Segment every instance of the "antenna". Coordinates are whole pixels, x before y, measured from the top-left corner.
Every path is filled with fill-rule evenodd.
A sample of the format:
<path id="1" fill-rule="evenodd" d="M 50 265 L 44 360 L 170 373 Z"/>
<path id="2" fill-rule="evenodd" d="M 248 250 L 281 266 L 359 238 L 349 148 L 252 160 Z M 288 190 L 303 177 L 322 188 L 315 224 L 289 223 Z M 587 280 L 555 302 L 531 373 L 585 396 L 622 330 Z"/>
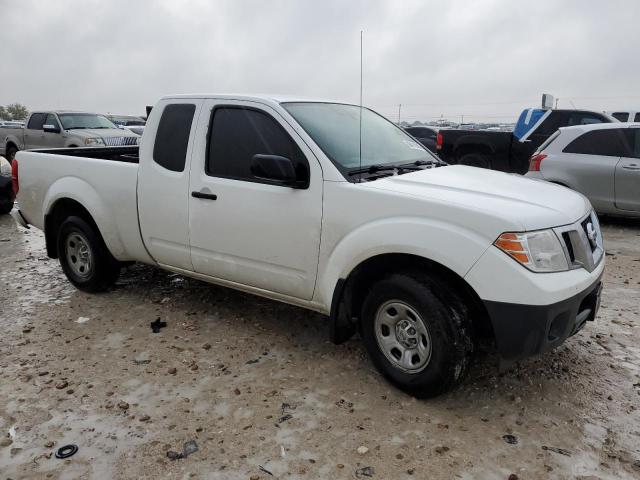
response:
<path id="1" fill-rule="evenodd" d="M 362 180 L 362 119 L 363 88 L 363 32 L 361 29 L 360 36 L 360 78 L 359 115 L 359 171 L 360 169 L 359 178 L 359 184 Z"/>

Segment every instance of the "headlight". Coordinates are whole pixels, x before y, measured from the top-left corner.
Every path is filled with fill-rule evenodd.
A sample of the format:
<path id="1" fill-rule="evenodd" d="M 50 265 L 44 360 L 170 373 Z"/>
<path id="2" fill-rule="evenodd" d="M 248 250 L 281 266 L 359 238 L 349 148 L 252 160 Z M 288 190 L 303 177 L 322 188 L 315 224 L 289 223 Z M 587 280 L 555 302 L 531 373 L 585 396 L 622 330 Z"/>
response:
<path id="1" fill-rule="evenodd" d="M 85 141 L 85 145 L 90 146 L 96 146 L 100 145 L 104 146 L 105 144 L 102 138 L 96 137 L 94 138 L 86 138 Z"/>
<path id="2" fill-rule="evenodd" d="M 494 243 L 494 245 L 530 270 L 536 272 L 552 272 L 565 271 L 569 269 L 569 265 L 565 254 L 559 239 L 553 230 L 539 230 L 541 231 L 523 232 L 524 233 L 513 232 L 503 233 Z"/>

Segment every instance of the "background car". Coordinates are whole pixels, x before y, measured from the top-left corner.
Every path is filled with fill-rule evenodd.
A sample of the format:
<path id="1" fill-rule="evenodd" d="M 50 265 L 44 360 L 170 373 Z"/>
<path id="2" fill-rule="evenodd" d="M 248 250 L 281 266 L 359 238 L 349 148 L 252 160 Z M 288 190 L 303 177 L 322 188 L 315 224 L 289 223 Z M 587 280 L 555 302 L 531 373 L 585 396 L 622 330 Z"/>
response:
<path id="1" fill-rule="evenodd" d="M 431 151 L 435 153 L 436 151 L 436 141 L 438 130 L 436 127 L 422 126 L 410 126 L 403 129 L 417 140 L 425 147 Z"/>
<path id="2" fill-rule="evenodd" d="M 604 112 L 607 114 L 615 118 L 621 122 L 640 122 L 640 110 L 631 110 L 627 111 L 610 111 Z"/>
<path id="3" fill-rule="evenodd" d="M 122 115 L 107 115 L 105 116 L 120 128 L 129 130 L 141 136 L 147 121 L 143 118 L 138 116 Z"/>
<path id="4" fill-rule="evenodd" d="M 542 179 L 568 187 L 586 195 L 598 213 L 625 216 L 640 216 L 640 123 L 606 123 L 562 128 L 549 138 L 531 158 L 527 177 Z"/>

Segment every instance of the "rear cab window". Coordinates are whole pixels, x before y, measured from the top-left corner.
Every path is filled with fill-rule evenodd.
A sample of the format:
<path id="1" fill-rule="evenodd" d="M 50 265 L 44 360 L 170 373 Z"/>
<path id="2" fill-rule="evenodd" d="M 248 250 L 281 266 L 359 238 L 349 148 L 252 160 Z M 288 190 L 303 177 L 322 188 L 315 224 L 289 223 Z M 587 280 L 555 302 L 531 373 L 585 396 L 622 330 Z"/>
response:
<path id="1" fill-rule="evenodd" d="M 621 122 L 627 122 L 629 115 L 627 112 L 615 112 L 611 114 L 613 115 L 612 116 Z"/>
<path id="2" fill-rule="evenodd" d="M 187 149 L 191 128 L 196 107 L 195 104 L 186 103 L 184 104 L 169 104 L 164 109 L 157 129 L 153 153 L 153 158 L 156 163 L 168 170 L 176 172 L 182 172 L 185 167 Z"/>

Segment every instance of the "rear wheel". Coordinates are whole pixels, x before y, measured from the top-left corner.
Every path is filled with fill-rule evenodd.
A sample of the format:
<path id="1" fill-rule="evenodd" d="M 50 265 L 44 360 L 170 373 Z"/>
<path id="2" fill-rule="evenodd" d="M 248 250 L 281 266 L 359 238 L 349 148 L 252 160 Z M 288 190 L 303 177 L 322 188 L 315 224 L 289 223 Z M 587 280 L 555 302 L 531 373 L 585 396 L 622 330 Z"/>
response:
<path id="1" fill-rule="evenodd" d="M 13 195 L 9 193 L 4 192 L 0 192 L 0 215 L 8 214 L 12 210 L 14 201 L 13 199 Z"/>
<path id="2" fill-rule="evenodd" d="M 490 169 L 491 165 L 488 159 L 485 155 L 478 153 L 468 153 L 461 156 L 457 164 L 471 166 L 481 168 Z"/>
<path id="3" fill-rule="evenodd" d="M 66 219 L 59 228 L 57 246 L 60 264 L 69 281 L 80 290 L 88 292 L 96 292 L 105 290 L 117 280 L 120 270 L 120 266 L 116 259 L 111 255 L 98 232 L 81 217 L 71 216 Z"/>
<path id="4" fill-rule="evenodd" d="M 420 398 L 432 397 L 452 389 L 463 377 L 469 364 L 473 348 L 470 324 L 466 306 L 451 290 L 449 286 L 421 273 L 392 275 L 376 283 L 370 291 L 363 305 L 361 329 L 364 343 L 373 362 L 383 375 L 403 391 Z"/>

